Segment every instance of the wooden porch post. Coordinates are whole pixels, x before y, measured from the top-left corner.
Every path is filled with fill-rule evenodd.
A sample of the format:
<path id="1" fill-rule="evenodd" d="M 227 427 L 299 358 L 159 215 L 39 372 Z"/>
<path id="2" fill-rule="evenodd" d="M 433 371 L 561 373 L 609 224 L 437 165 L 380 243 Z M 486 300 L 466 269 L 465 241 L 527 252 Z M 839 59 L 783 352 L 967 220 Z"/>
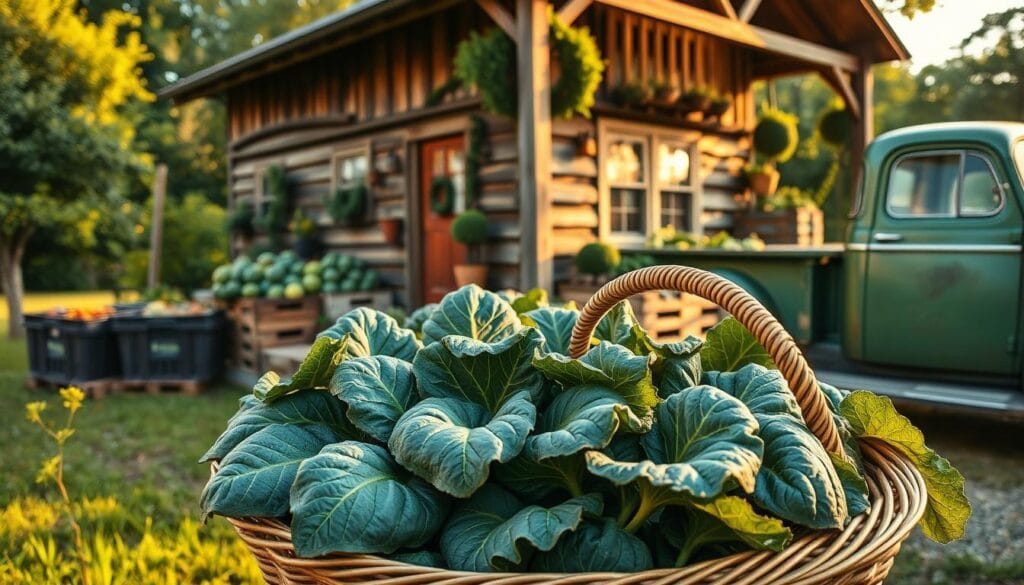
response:
<path id="1" fill-rule="evenodd" d="M 864 151 L 874 136 L 873 113 L 873 89 L 874 81 L 871 67 L 873 61 L 871 53 L 866 50 L 859 51 L 860 63 L 857 71 L 851 73 L 851 83 L 853 87 L 853 92 L 860 105 L 860 114 L 859 119 L 853 119 L 851 141 L 851 175 L 856 182 L 862 171 L 862 165 L 864 158 Z M 858 187 L 855 183 L 852 188 Z"/>
<path id="2" fill-rule="evenodd" d="M 552 145 L 550 105 L 550 78 L 548 0 L 516 0 L 516 16 L 518 79 L 518 177 L 520 205 L 520 282 L 523 290 L 535 287 L 541 287 L 553 292 L 553 260 L 552 229 L 550 219 L 550 161 Z"/>

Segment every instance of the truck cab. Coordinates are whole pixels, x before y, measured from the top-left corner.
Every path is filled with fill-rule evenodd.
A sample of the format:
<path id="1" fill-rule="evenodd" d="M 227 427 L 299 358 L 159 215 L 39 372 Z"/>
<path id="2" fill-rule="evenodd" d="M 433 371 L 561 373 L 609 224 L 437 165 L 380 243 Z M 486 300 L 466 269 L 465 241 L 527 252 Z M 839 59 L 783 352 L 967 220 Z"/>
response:
<path id="1" fill-rule="evenodd" d="M 1024 123 L 948 123 L 907 128 L 880 135 L 866 150 L 860 194 L 854 203 L 844 259 L 844 308 L 842 324 L 842 346 L 846 357 L 861 362 L 943 372 L 971 374 L 1007 384 L 1019 384 L 1021 373 L 1021 315 L 1022 237 L 1024 233 Z"/>

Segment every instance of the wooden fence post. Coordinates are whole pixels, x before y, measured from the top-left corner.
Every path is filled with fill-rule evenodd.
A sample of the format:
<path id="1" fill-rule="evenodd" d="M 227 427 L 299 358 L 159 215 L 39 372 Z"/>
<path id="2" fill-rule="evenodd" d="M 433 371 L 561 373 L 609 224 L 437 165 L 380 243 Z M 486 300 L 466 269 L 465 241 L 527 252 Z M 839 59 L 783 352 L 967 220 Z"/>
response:
<path id="1" fill-rule="evenodd" d="M 166 192 L 167 168 L 166 164 L 161 163 L 156 166 L 153 188 L 153 208 L 150 245 L 150 259 L 148 268 L 147 283 L 147 288 L 153 288 L 158 285 L 160 278 L 160 267 L 162 248 L 162 239 L 163 217 Z"/>

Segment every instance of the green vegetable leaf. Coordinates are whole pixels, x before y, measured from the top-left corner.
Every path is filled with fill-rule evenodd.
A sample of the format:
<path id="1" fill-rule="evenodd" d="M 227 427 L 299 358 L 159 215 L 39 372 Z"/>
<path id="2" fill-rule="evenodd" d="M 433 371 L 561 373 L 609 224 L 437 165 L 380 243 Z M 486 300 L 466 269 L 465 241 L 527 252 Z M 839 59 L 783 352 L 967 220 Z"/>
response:
<path id="1" fill-rule="evenodd" d="M 329 428 L 321 425 L 300 426 L 280 424 L 271 424 L 259 430 L 239 443 L 221 462 L 221 466 L 204 488 L 201 497 L 203 519 L 213 514 L 237 517 L 280 517 L 289 512 L 289 490 L 301 462 L 317 454 L 324 446 L 337 440 Z"/>
<path id="2" fill-rule="evenodd" d="M 812 528 L 835 528 L 843 526 L 848 517 L 845 493 L 829 454 L 805 425 L 798 405 L 781 373 L 755 364 L 748 364 L 734 372 L 709 372 L 704 375 L 704 382 L 723 390 L 745 403 L 759 424 L 758 436 L 764 441 L 764 455 L 752 499 L 761 507 L 779 517 Z"/>
<path id="3" fill-rule="evenodd" d="M 403 327 L 412 331 L 417 334 L 421 334 L 423 325 L 434 313 L 440 305 L 437 303 L 429 303 L 415 310 L 408 316 L 403 324 Z"/>
<path id="4" fill-rule="evenodd" d="M 380 311 L 361 307 L 347 313 L 338 319 L 333 326 L 318 334 L 318 339 L 328 338 L 341 340 L 347 338 L 347 342 L 343 347 L 343 358 L 365 357 L 377 355 L 388 356 L 411 362 L 420 348 L 420 344 L 413 332 L 403 328 L 390 316 Z"/>
<path id="5" fill-rule="evenodd" d="M 632 306 L 628 300 L 623 300 L 616 304 L 608 311 L 595 328 L 593 335 L 597 340 L 613 343 L 620 343 L 629 337 L 631 329 L 638 324 Z"/>
<path id="6" fill-rule="evenodd" d="M 418 399 L 412 365 L 408 362 L 388 356 L 371 356 L 351 359 L 344 362 L 337 368 L 330 384 L 330 392 L 349 405 L 347 415 L 355 426 L 382 443 L 386 443 L 398 419 Z"/>
<path id="7" fill-rule="evenodd" d="M 455 570 L 483 572 L 511 570 L 525 565 L 528 556 L 535 550 L 547 551 L 552 549 L 562 535 L 578 527 L 585 514 L 600 515 L 603 507 L 600 497 L 593 494 L 572 499 L 550 508 L 533 505 L 524 507 L 513 495 L 494 485 L 488 485 L 454 511 L 440 538 L 441 551 L 449 567 Z"/>
<path id="8" fill-rule="evenodd" d="M 613 520 L 605 518 L 594 520 L 585 520 L 582 525 L 573 532 L 562 537 L 550 551 L 537 553 L 530 564 L 530 571 L 565 573 L 594 572 L 617 572 L 628 573 L 648 570 L 654 566 L 651 552 L 642 540 L 618 527 Z"/>
<path id="9" fill-rule="evenodd" d="M 618 485 L 625 485 L 637 482 L 647 500 L 644 505 L 648 514 L 667 504 L 709 500 L 736 487 L 748 493 L 754 491 L 755 477 L 760 466 L 764 443 L 756 435 L 758 423 L 741 402 L 722 391 L 709 386 L 697 386 L 685 392 L 672 395 L 656 408 L 654 425 L 651 431 L 642 437 L 641 444 L 650 459 L 638 462 L 617 461 L 600 452 L 591 451 L 586 454 L 589 471 Z M 631 527 L 631 532 L 638 528 L 639 520 Z"/>
<path id="10" fill-rule="evenodd" d="M 403 547 L 418 547 L 430 539 L 442 525 L 446 510 L 445 499 L 422 481 L 411 476 L 396 464 L 384 448 L 375 445 L 348 441 L 326 446 L 319 454 L 303 462 L 296 475 L 290 498 L 293 517 L 291 523 L 292 539 L 299 557 L 313 557 L 335 552 L 362 553 L 391 553 Z"/>
<path id="11" fill-rule="evenodd" d="M 536 409 L 530 401 L 528 392 L 522 391 L 506 400 L 493 415 L 484 406 L 454 398 L 429 398 L 411 407 L 397 423 L 389 441 L 389 447 L 398 462 L 442 491 L 461 498 L 469 497 L 487 481 L 490 465 L 494 461 L 507 462 L 520 453 L 535 422 Z"/>
<path id="12" fill-rule="evenodd" d="M 568 354 L 572 331 L 576 323 L 579 313 L 578 311 L 552 307 L 544 307 L 519 315 L 523 323 L 540 331 L 544 339 L 542 347 L 544 352 L 551 353 Z"/>
<path id="13" fill-rule="evenodd" d="M 470 285 L 461 288 L 445 296 L 437 309 L 423 325 L 422 334 L 424 343 L 429 344 L 440 341 L 444 336 L 457 335 L 488 343 L 500 341 L 524 328 L 513 308 L 496 294 L 486 291 L 475 285 Z"/>
<path id="14" fill-rule="evenodd" d="M 281 381 L 277 373 L 271 372 L 264 374 L 253 388 L 253 395 L 264 402 L 269 403 L 287 394 L 301 390 L 326 387 L 335 369 L 345 357 L 343 349 L 350 343 L 348 338 L 319 337 L 315 341 L 293 376 L 285 381 Z"/>
<path id="15" fill-rule="evenodd" d="M 534 288 L 519 296 L 510 301 L 512 307 L 517 314 L 523 314 L 549 305 L 547 290 L 541 288 Z"/>
<path id="16" fill-rule="evenodd" d="M 675 566 L 684 566 L 696 551 L 707 545 L 717 543 L 741 542 L 753 549 L 780 552 L 792 540 L 793 534 L 780 520 L 756 513 L 750 503 L 740 497 L 723 495 L 707 503 L 671 510 L 662 517 L 659 524 L 660 532 L 673 546 L 680 550 Z"/>
<path id="17" fill-rule="evenodd" d="M 856 466 L 845 458 L 834 453 L 829 454 L 836 472 L 842 484 L 845 496 L 849 519 L 870 510 L 871 503 L 869 490 L 866 480 Z"/>
<path id="18" fill-rule="evenodd" d="M 274 424 L 301 425 L 322 425 L 327 427 L 342 440 L 357 439 L 363 436 L 346 417 L 346 405 L 325 392 L 301 392 L 285 396 L 267 405 L 251 395 L 246 395 L 240 400 L 241 408 L 228 422 L 227 427 L 211 447 L 203 456 L 200 462 L 222 459 L 243 440 L 264 428 Z"/>
<path id="19" fill-rule="evenodd" d="M 767 352 L 745 326 L 733 317 L 728 317 L 710 329 L 707 333 L 705 343 L 700 351 L 703 371 L 713 371 L 728 372 L 736 370 L 747 364 L 754 363 L 769 368 L 775 368 L 774 363 Z"/>
<path id="20" fill-rule="evenodd" d="M 858 438 L 872 438 L 888 443 L 906 455 L 923 476 L 928 494 L 928 502 L 920 524 L 924 534 L 935 542 L 946 543 L 961 538 L 964 534 L 967 522 L 971 514 L 971 506 L 964 492 L 964 478 L 947 460 L 925 445 L 923 435 L 908 419 L 898 413 L 889 398 L 878 396 L 866 391 L 855 391 L 846 396 L 840 405 L 840 413 L 849 421 L 853 434 Z"/>
<path id="21" fill-rule="evenodd" d="M 623 347 L 606 342 L 602 342 L 579 359 L 573 359 L 561 354 L 548 354 L 536 356 L 533 361 L 533 366 L 551 380 L 558 382 L 566 388 L 581 385 L 597 385 L 612 389 L 626 400 L 637 417 L 642 419 L 648 417 L 652 409 L 659 401 L 653 382 L 650 365 L 653 358 L 635 355 Z"/>
<path id="22" fill-rule="evenodd" d="M 641 326 L 635 325 L 631 330 L 630 335 L 621 343 L 639 356 L 655 355 L 652 367 L 653 377 L 660 397 L 664 398 L 671 394 L 699 384 L 702 372 L 700 353 L 704 341 L 691 335 L 680 341 L 668 343 L 660 343 L 651 338 Z"/>
<path id="23" fill-rule="evenodd" d="M 626 400 L 613 390 L 598 385 L 583 385 L 568 389 L 557 395 L 538 420 L 537 433 L 526 441 L 526 454 L 537 460 L 571 455 L 586 449 L 601 449 L 607 446 L 618 431 L 638 433 L 648 430 L 652 422 L 650 418 L 643 420 L 635 416 Z"/>
<path id="24" fill-rule="evenodd" d="M 481 405 L 493 414 L 512 395 L 525 390 L 535 399 L 539 399 L 543 389 L 543 377 L 530 365 L 534 352 L 543 340 L 535 329 L 525 328 L 494 343 L 486 343 L 453 334 L 424 348 L 413 361 L 413 368 L 420 394 L 425 398 L 455 398 Z"/>
<path id="25" fill-rule="evenodd" d="M 524 452 L 507 463 L 496 465 L 494 471 L 499 482 L 514 493 L 530 501 L 537 501 L 554 492 L 560 490 L 572 496 L 578 496 L 583 494 L 582 486 L 585 472 L 585 465 L 582 453 L 563 457 L 553 457 L 540 460 L 534 459 Z"/>
<path id="26" fill-rule="evenodd" d="M 386 556 L 391 560 L 414 565 L 439 568 L 447 568 L 443 557 L 438 552 L 430 551 L 416 551 L 412 552 L 402 552 Z"/>

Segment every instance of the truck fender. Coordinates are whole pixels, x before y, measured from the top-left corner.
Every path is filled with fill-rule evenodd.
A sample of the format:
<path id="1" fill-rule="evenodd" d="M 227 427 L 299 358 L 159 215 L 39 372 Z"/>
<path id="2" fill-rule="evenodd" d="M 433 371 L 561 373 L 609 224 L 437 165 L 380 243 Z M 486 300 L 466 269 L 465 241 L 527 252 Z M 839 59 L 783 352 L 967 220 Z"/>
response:
<path id="1" fill-rule="evenodd" d="M 763 286 L 755 279 L 748 274 L 734 269 L 722 268 L 713 268 L 708 271 L 727 279 L 739 286 L 761 303 L 766 308 L 774 315 L 778 316 L 777 308 L 774 301 L 771 296 Z"/>

